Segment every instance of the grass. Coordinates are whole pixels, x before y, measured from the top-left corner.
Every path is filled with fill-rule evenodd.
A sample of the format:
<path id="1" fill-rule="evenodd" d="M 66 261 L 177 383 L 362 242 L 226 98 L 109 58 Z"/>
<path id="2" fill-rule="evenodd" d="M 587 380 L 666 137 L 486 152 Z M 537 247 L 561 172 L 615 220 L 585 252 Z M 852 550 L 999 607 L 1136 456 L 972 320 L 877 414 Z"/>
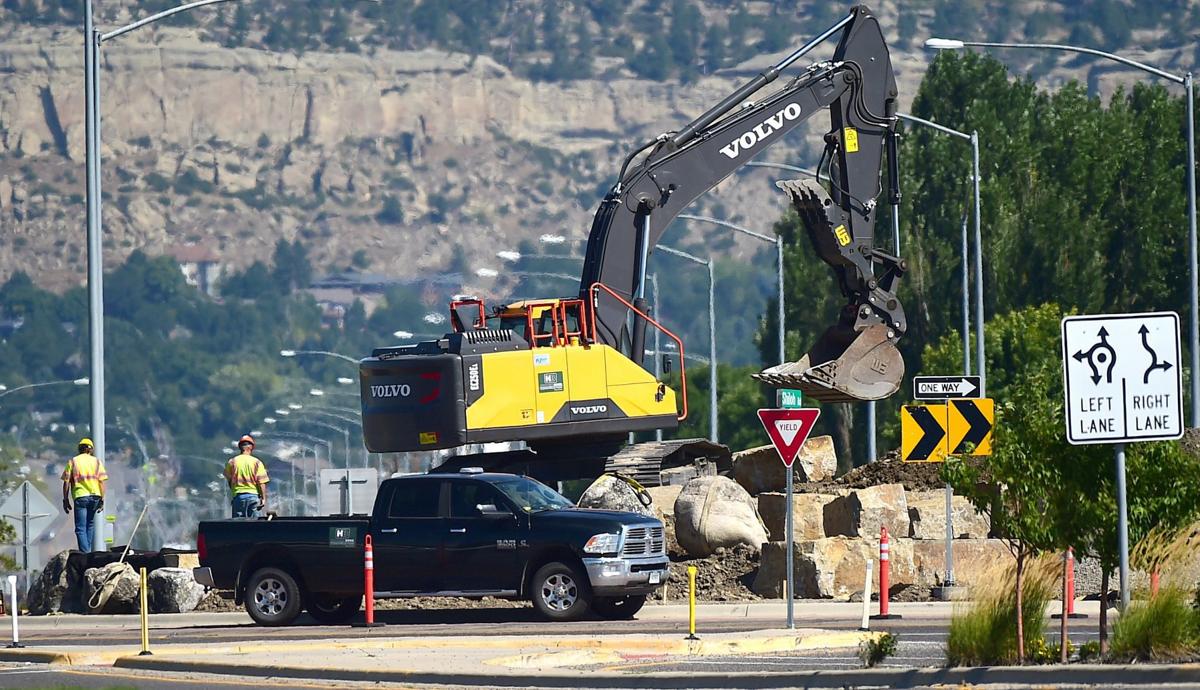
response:
<path id="1" fill-rule="evenodd" d="M 1015 568 L 1010 565 L 997 571 L 994 577 L 982 577 L 979 581 L 989 583 L 987 590 L 977 592 L 973 602 L 966 608 L 955 612 L 951 620 L 946 647 L 947 664 L 953 666 L 977 666 L 1015 663 L 1017 658 L 1017 642 L 1015 584 Z M 1024 580 L 1023 616 L 1026 657 L 1032 660 L 1043 657 L 1045 617 L 1046 606 L 1053 597 L 1055 589 L 1054 567 L 1049 559 L 1031 562 L 1026 569 Z"/>
<path id="2" fill-rule="evenodd" d="M 1121 661 L 1158 661 L 1178 659 L 1191 656 L 1200 651 L 1200 614 L 1192 606 L 1190 593 L 1177 587 L 1161 588 L 1158 594 L 1148 600 L 1131 603 L 1127 611 L 1120 616 L 1114 626 L 1109 652 L 1111 659 Z"/>
<path id="3" fill-rule="evenodd" d="M 865 639 L 859 644 L 858 655 L 866 668 L 873 668 L 880 662 L 896 653 L 899 638 L 891 633 L 885 632 L 879 636 Z"/>

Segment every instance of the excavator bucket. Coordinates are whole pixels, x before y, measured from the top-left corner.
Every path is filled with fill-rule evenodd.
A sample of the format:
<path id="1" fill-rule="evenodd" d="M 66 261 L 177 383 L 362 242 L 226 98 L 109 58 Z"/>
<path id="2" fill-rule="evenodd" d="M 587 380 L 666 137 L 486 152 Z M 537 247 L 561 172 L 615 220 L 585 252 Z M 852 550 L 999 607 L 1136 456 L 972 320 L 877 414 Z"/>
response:
<path id="1" fill-rule="evenodd" d="M 789 362 L 766 369 L 753 377 L 774 386 L 799 388 L 806 395 L 821 402 L 847 402 L 884 399 L 897 391 L 904 373 L 904 362 L 886 326 L 877 323 L 859 332 L 840 326 L 835 326 L 828 329 L 808 354 L 796 362 Z"/>
<path id="2" fill-rule="evenodd" d="M 888 325 L 873 305 L 883 303 L 898 316 L 898 326 L 903 316 L 898 303 L 890 293 L 871 292 L 881 287 L 870 275 L 870 263 L 861 257 L 871 249 L 872 237 L 853 235 L 844 211 L 816 180 L 784 180 L 777 184 L 787 195 L 805 227 L 819 256 L 834 269 L 843 291 L 850 299 L 836 325 L 829 328 L 802 359 L 768 368 L 754 377 L 774 386 L 799 388 L 807 395 L 822 402 L 848 402 L 886 398 L 898 390 L 904 371 L 903 360 L 895 344 L 899 336 L 898 330 Z"/>

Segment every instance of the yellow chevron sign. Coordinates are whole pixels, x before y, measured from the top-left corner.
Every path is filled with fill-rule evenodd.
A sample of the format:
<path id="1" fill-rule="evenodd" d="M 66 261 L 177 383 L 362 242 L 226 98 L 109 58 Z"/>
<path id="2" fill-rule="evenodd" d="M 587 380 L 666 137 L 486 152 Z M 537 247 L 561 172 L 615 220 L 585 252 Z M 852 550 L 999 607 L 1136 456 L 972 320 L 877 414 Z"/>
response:
<path id="1" fill-rule="evenodd" d="M 947 456 L 968 454 L 978 456 L 991 455 L 992 435 L 994 424 L 994 400 L 985 398 L 948 400 L 945 404 L 921 406 L 909 405 L 902 407 L 901 414 L 902 438 L 901 459 L 905 462 L 943 462 Z"/>

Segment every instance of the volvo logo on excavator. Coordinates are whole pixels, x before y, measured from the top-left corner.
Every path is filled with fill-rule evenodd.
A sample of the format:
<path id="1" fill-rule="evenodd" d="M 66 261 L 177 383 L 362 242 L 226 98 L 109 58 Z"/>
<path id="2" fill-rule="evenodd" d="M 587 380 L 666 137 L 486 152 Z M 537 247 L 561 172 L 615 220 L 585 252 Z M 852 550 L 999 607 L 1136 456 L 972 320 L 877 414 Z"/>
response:
<path id="1" fill-rule="evenodd" d="M 370 385 L 372 398 L 383 398 L 408 397 L 411 393 L 411 386 L 407 384 L 389 384 L 385 385 Z"/>
<path id="2" fill-rule="evenodd" d="M 785 121 L 793 121 L 799 118 L 802 113 L 801 106 L 795 103 L 790 103 L 774 114 L 737 137 L 730 144 L 718 150 L 730 159 L 737 159 L 743 151 L 750 150 L 759 144 L 762 140 L 783 127 Z"/>
<path id="3" fill-rule="evenodd" d="M 572 414 L 577 415 L 606 414 L 608 410 L 607 405 L 601 404 L 596 405 L 576 406 L 571 406 L 570 410 Z"/>

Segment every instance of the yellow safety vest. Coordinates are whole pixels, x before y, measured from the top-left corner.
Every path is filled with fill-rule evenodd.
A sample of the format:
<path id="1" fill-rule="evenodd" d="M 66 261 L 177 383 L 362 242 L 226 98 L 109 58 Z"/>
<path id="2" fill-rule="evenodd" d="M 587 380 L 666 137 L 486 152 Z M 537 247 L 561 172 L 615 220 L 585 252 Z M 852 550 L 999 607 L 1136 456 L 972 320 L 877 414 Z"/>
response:
<path id="1" fill-rule="evenodd" d="M 108 479 L 103 462 L 94 456 L 86 453 L 77 455 L 69 461 L 61 476 L 62 481 L 71 483 L 72 489 L 72 497 L 77 499 L 86 496 L 101 496 L 101 483 Z"/>
<path id="2" fill-rule="evenodd" d="M 258 493 L 258 484 L 270 482 L 264 465 L 259 459 L 250 454 L 242 454 L 229 459 L 225 468 L 225 475 L 233 495 Z"/>

